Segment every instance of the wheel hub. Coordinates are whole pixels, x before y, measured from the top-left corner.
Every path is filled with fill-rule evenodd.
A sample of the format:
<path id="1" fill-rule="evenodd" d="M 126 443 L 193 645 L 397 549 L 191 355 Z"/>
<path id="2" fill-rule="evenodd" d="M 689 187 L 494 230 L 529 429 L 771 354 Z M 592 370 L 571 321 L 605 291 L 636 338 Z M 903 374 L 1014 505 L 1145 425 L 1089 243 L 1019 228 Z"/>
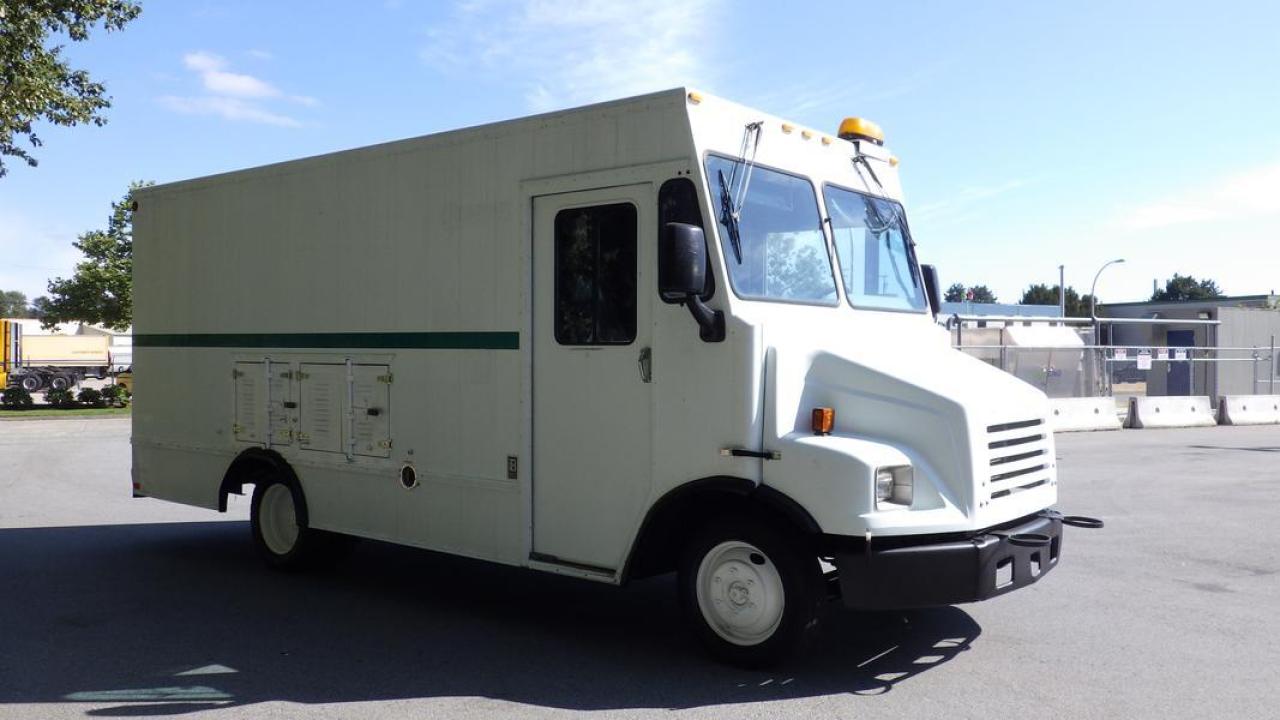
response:
<path id="1" fill-rule="evenodd" d="M 781 576 L 776 568 L 760 550 L 743 541 L 726 541 L 707 552 L 699 566 L 696 581 L 697 600 L 704 619 L 715 632 L 730 643 L 747 646 L 758 644 L 768 639 L 781 623 L 785 602 Z"/>

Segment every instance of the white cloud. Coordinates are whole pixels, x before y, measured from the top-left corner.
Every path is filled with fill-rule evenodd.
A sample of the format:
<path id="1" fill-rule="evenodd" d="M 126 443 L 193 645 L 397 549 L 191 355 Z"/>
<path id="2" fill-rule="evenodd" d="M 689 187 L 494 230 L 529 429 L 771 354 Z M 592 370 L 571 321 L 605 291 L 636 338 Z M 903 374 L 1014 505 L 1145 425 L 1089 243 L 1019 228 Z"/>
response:
<path id="1" fill-rule="evenodd" d="M 1005 182 L 993 185 L 962 187 L 952 196 L 936 201 L 915 206 L 910 212 L 914 219 L 935 224 L 948 224 L 967 217 L 974 209 L 975 204 L 991 199 L 1022 188 L 1028 184 L 1028 180 L 1015 178 Z"/>
<path id="2" fill-rule="evenodd" d="M 665 0 L 637 5 L 609 0 L 526 0 L 518 4 L 481 0 L 458 2 L 450 22 L 428 32 L 429 42 L 419 54 L 424 61 L 446 73 L 479 69 L 496 77 L 514 73 L 520 77 L 526 103 L 533 110 L 542 111 L 707 81 L 704 53 L 708 43 L 705 31 L 720 0 Z"/>
<path id="3" fill-rule="evenodd" d="M 270 60 L 274 58 L 274 55 L 268 51 L 260 49 L 249 49 L 245 54 L 257 60 Z"/>
<path id="4" fill-rule="evenodd" d="M 293 117 L 270 107 L 270 102 L 285 102 L 310 107 L 318 105 L 316 98 L 302 95 L 287 95 L 271 83 L 251 75 L 231 71 L 225 57 L 205 51 L 196 51 L 183 55 L 183 64 L 199 78 L 204 94 L 195 96 L 181 96 L 169 95 L 158 98 L 159 103 L 172 111 L 187 114 L 215 115 L 233 121 L 244 121 L 286 127 L 298 127 L 303 124 Z M 261 50 L 251 50 L 248 54 L 261 58 L 269 58 L 271 54 Z"/>
<path id="5" fill-rule="evenodd" d="M 184 65 L 190 69 L 201 73 L 221 70 L 226 64 L 225 59 L 214 54 L 201 51 L 186 54 L 183 58 Z"/>
<path id="6" fill-rule="evenodd" d="M 199 115 L 216 115 L 232 121 L 246 121 L 285 127 L 298 127 L 302 124 L 292 117 L 271 112 L 241 98 L 210 96 L 193 97 L 163 96 L 157 99 L 163 106 L 175 112 Z"/>
<path id="7" fill-rule="evenodd" d="M 1280 215 L 1280 162 L 1251 169 L 1173 196 L 1132 207 L 1120 216 L 1114 224 L 1123 229 L 1137 231 L 1150 230 L 1197 223 L 1274 217 Z"/>

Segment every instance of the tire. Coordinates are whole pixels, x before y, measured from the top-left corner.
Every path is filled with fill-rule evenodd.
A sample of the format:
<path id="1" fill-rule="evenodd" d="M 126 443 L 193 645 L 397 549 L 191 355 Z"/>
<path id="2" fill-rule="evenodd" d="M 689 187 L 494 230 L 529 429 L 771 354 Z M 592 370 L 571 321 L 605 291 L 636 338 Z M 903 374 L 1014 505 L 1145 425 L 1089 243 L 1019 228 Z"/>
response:
<path id="1" fill-rule="evenodd" d="M 688 544 L 681 559 L 678 584 L 685 620 L 713 656 L 730 664 L 754 669 L 774 665 L 797 653 L 816 628 L 823 579 L 816 554 L 799 534 L 787 533 L 750 516 L 717 522 L 702 531 Z"/>
<path id="2" fill-rule="evenodd" d="M 297 485 L 273 474 L 265 477 L 256 483 L 251 503 L 251 529 L 254 546 L 260 556 L 271 567 L 282 570 L 295 570 L 313 566 L 321 540 L 316 532 L 307 527 L 305 498 Z"/>
<path id="3" fill-rule="evenodd" d="M 30 393 L 38 392 L 43 385 L 41 377 L 33 374 L 22 375 L 19 381 L 19 385 L 25 390 Z"/>
<path id="4" fill-rule="evenodd" d="M 64 375 L 55 375 L 50 379 L 49 384 L 50 389 L 57 390 L 66 390 L 74 385 L 74 379 Z"/>

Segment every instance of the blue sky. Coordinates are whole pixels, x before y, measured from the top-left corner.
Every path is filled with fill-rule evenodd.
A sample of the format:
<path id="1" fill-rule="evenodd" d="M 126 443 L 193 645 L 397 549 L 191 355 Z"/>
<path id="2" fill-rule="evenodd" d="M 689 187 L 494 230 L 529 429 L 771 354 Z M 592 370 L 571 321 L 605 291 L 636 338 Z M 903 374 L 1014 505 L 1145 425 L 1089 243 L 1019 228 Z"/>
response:
<path id="1" fill-rule="evenodd" d="M 72 271 L 76 233 L 104 226 L 110 205 L 134 179 L 175 180 L 687 84 L 815 127 L 835 129 L 842 116 L 859 115 L 879 121 L 901 163 L 912 225 L 924 260 L 938 265 L 944 282 L 987 283 L 1010 302 L 1031 282 L 1057 283 L 1057 265 L 1067 265 L 1067 282 L 1085 292 L 1100 264 L 1118 256 L 1129 262 L 1106 271 L 1098 291 L 1103 300 L 1145 300 L 1153 281 L 1177 272 L 1212 277 L 1231 295 L 1280 290 L 1280 4 L 1265 2 L 834 2 L 789 3 L 716 0 L 632 3 L 583 0 L 389 2 L 143 0 L 144 14 L 125 30 L 68 47 L 68 56 L 106 82 L 115 102 L 105 128 L 43 129 L 38 169 L 15 165 L 0 185 L 0 288 L 41 294 L 47 278 Z"/>

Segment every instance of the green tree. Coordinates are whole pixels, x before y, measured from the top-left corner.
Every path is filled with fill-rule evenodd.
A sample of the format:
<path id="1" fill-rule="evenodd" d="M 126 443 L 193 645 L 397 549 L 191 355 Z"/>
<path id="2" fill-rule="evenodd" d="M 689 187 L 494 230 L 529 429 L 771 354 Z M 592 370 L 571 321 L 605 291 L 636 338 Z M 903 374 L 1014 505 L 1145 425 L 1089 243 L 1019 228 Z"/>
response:
<path id="1" fill-rule="evenodd" d="M 23 136 L 33 149 L 43 144 L 33 127 L 39 120 L 66 127 L 89 123 L 101 126 L 106 122 L 101 112 L 111 105 L 103 84 L 93 81 L 86 70 L 71 68 L 62 55 L 63 45 L 49 44 L 50 36 L 65 37 L 76 42 L 87 40 L 91 30 L 100 24 L 107 31 L 120 30 L 140 13 L 141 7 L 132 0 L 0 0 L 0 178 L 7 174 L 4 157 L 15 157 L 31 166 L 38 164 L 29 149 L 18 146 Z"/>
<path id="2" fill-rule="evenodd" d="M 48 285 L 49 297 L 43 308 L 42 323 L 47 327 L 59 323 L 77 321 L 102 324 L 121 331 L 132 324 L 132 272 L 133 266 L 132 197 L 135 190 L 154 183 L 134 182 L 121 200 L 113 204 L 107 230 L 94 230 L 81 234 L 74 246 L 85 255 L 85 260 L 77 264 L 73 277 L 52 279 Z"/>
<path id="3" fill-rule="evenodd" d="M 977 285 L 969 287 L 969 292 L 972 293 L 972 302 L 983 304 L 993 304 L 999 302 L 994 292 L 985 285 Z"/>
<path id="4" fill-rule="evenodd" d="M 996 296 L 991 289 L 984 285 L 966 286 L 961 283 L 955 283 L 948 287 L 944 295 L 944 302 L 970 302 L 982 304 L 991 304 L 999 302 Z"/>
<path id="5" fill-rule="evenodd" d="M 1224 296 L 1218 285 L 1212 279 L 1196 280 L 1192 275 L 1183 276 L 1175 273 L 1173 277 L 1167 281 L 1164 289 L 1153 292 L 1151 301 L 1174 301 L 1199 300 L 1219 298 Z"/>
<path id="6" fill-rule="evenodd" d="M 1036 284 L 1030 286 L 1025 290 L 1018 304 L 1024 305 L 1050 305 L 1057 306 L 1059 302 L 1059 285 Z M 1090 317 L 1091 296 L 1089 294 L 1081 295 L 1071 286 L 1067 286 L 1065 295 L 1066 317 Z"/>
<path id="7" fill-rule="evenodd" d="M 28 306 L 26 295 L 19 291 L 4 291 L 0 290 L 0 318 L 26 318 L 32 316 L 31 310 Z"/>
<path id="8" fill-rule="evenodd" d="M 42 319 L 48 311 L 49 299 L 44 296 L 39 296 L 30 301 L 31 318 Z"/>

